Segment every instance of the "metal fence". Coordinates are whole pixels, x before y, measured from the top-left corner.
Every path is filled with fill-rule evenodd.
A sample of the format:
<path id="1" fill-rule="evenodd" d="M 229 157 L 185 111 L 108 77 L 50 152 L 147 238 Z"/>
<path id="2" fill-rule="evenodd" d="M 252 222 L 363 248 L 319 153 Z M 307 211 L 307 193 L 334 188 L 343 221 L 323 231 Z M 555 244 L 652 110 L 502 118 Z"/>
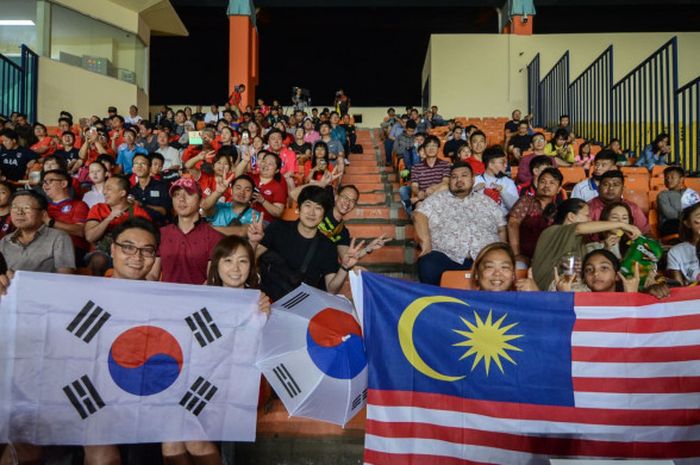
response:
<path id="1" fill-rule="evenodd" d="M 677 106 L 675 100 L 678 83 L 677 58 L 677 39 L 674 37 L 653 53 L 626 75 L 612 87 L 613 111 L 613 134 L 621 140 L 622 146 L 639 153 L 660 133 L 665 132 L 670 134 L 672 142 L 678 141 L 677 113 Z"/>
<path id="2" fill-rule="evenodd" d="M 569 52 L 567 51 L 553 67 L 540 83 L 539 90 L 539 104 L 540 110 L 535 116 L 535 121 L 539 127 L 549 128 L 557 126 L 559 122 L 559 117 L 564 114 L 568 114 L 569 107 L 568 100 L 569 72 Z"/>
<path id="3" fill-rule="evenodd" d="M 0 114 L 8 116 L 13 112 L 26 113 L 28 121 L 32 123 L 36 121 L 37 111 L 38 67 L 38 55 L 22 44 L 21 49 L 20 66 L 0 53 Z"/>
<path id="4" fill-rule="evenodd" d="M 677 153 L 680 161 L 686 170 L 692 172 L 696 172 L 700 169 L 698 159 L 700 156 L 700 134 L 698 130 L 698 124 L 700 121 L 700 76 L 694 80 L 680 88 L 676 93 L 678 113 L 678 123 L 676 127 L 678 131 L 677 148 Z"/>
<path id="5" fill-rule="evenodd" d="M 569 85 L 568 90 L 569 114 L 571 118 L 573 132 L 578 135 L 584 135 L 588 138 L 606 144 L 610 138 L 610 123 L 612 119 L 612 106 L 611 91 L 613 84 L 613 47 L 611 45 Z"/>
<path id="6" fill-rule="evenodd" d="M 541 103 L 539 91 L 540 85 L 540 56 L 539 52 L 528 65 L 527 69 L 528 87 L 528 114 L 535 115 L 536 121 L 540 114 L 540 103 Z"/>

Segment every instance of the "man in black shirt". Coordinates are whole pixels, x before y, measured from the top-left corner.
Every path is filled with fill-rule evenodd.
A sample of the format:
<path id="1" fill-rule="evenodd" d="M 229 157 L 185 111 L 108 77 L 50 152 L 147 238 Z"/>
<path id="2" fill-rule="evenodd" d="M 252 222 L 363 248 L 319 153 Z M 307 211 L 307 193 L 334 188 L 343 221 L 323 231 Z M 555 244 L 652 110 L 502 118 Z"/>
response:
<path id="1" fill-rule="evenodd" d="M 151 160 L 150 156 L 138 153 L 134 156 L 133 163 L 133 172 L 136 177 L 135 185 L 131 188 L 130 193 L 151 216 L 157 226 L 162 226 L 166 223 L 170 216 L 172 203 L 170 198 L 167 184 L 161 181 L 157 180 L 151 176 Z"/>
<path id="2" fill-rule="evenodd" d="M 508 148 L 508 153 L 516 160 L 520 160 L 524 153 L 530 149 L 530 147 L 532 136 L 529 135 L 529 125 L 527 121 L 524 120 L 519 122 L 517 132 L 509 139 Z"/>
<path id="3" fill-rule="evenodd" d="M 507 139 L 517 132 L 518 126 L 521 119 L 521 111 L 516 109 L 512 113 L 512 120 L 508 121 L 505 125 L 505 135 Z"/>
<path id="4" fill-rule="evenodd" d="M 26 179 L 27 170 L 33 165 L 38 155 L 32 151 L 19 145 L 19 137 L 16 131 L 5 129 L 0 135 L 2 146 L 0 150 L 0 169 L 1 177 L 12 181 L 16 181 Z"/>
<path id="5" fill-rule="evenodd" d="M 301 191 L 298 198 L 299 212 L 299 219 L 294 222 L 278 220 L 270 224 L 263 233 L 262 220 L 253 222 L 248 229 L 248 237 L 256 252 L 256 257 L 259 257 L 269 250 L 282 257 L 288 268 L 294 272 L 299 272 L 304 262 L 308 260 L 308 266 L 303 276 L 302 281 L 314 287 L 336 294 L 342 286 L 351 268 L 357 264 L 358 256 L 364 247 L 364 241 L 357 244 L 352 240 L 339 266 L 336 245 L 319 231 L 318 227 L 324 218 L 332 209 L 332 199 L 324 188 L 317 186 L 308 186 Z M 315 241 L 316 245 L 311 257 L 307 260 L 307 254 Z"/>
<path id="6" fill-rule="evenodd" d="M 460 125 L 456 125 L 453 131 L 453 135 L 452 139 L 446 142 L 443 149 L 444 155 L 452 159 L 456 156 L 459 150 L 462 146 L 466 144 L 466 141 L 462 138 L 463 134 L 463 129 Z"/>
<path id="7" fill-rule="evenodd" d="M 77 164 L 79 160 L 79 149 L 74 147 L 75 135 L 70 131 L 64 131 L 61 136 L 60 148 L 53 153 L 55 155 L 63 159 L 66 163 L 68 171 L 72 173 L 78 169 Z"/>

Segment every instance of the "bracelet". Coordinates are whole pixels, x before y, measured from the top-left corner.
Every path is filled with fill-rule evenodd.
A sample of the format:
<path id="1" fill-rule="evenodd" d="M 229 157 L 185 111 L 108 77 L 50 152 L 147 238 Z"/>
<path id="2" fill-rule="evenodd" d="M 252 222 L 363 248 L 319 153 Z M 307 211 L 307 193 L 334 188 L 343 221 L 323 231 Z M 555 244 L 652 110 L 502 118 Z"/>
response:
<path id="1" fill-rule="evenodd" d="M 368 247 L 367 246 L 364 250 L 367 255 L 371 254 L 373 251 L 374 250 Z"/>
<path id="2" fill-rule="evenodd" d="M 350 272 L 352 268 L 347 268 L 343 265 L 341 263 L 340 267 L 345 271 L 349 273 Z"/>

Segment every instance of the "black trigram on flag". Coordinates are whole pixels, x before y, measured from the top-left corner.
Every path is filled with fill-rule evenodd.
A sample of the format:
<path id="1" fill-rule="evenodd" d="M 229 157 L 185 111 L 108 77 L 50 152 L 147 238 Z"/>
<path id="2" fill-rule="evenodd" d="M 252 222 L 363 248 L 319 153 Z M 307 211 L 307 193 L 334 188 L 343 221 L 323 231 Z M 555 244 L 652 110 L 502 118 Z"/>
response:
<path id="1" fill-rule="evenodd" d="M 202 410 L 216 393 L 218 388 L 208 381 L 201 377 L 199 377 L 192 385 L 189 391 L 184 395 L 179 404 L 195 415 L 197 417 Z"/>
<path id="2" fill-rule="evenodd" d="M 67 397 L 82 419 L 86 419 L 90 415 L 95 413 L 100 409 L 106 406 L 105 404 L 87 375 L 85 375 L 62 388 Z"/>
<path id="3" fill-rule="evenodd" d="M 301 291 L 300 292 L 292 296 L 280 305 L 284 308 L 290 309 L 299 304 L 309 297 L 310 294 L 305 292 Z"/>
<path id="4" fill-rule="evenodd" d="M 95 305 L 92 301 L 88 301 L 82 309 L 65 329 L 88 344 L 112 315 L 105 311 L 100 307 Z"/>
<path id="5" fill-rule="evenodd" d="M 363 394 L 358 395 L 352 402 L 352 406 L 351 410 L 355 409 L 362 404 L 362 401 L 367 399 L 367 389 L 364 389 L 362 393 Z"/>
<path id="6" fill-rule="evenodd" d="M 280 364 L 272 370 L 287 392 L 290 397 L 292 398 L 300 394 L 301 390 L 297 383 L 291 375 L 287 369 L 284 364 Z"/>
<path id="7" fill-rule="evenodd" d="M 218 327 L 214 322 L 210 314 L 206 308 L 203 308 L 199 311 L 194 313 L 190 316 L 186 317 L 185 320 L 201 347 L 204 347 L 208 344 L 213 342 L 217 339 L 223 337 Z"/>

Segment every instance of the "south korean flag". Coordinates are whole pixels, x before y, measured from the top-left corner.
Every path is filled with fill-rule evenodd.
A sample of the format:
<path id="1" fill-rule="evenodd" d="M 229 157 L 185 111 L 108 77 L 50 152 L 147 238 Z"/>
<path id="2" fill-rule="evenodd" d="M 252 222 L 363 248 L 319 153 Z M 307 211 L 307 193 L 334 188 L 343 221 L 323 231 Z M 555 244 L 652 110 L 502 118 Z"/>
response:
<path id="1" fill-rule="evenodd" d="M 0 442 L 25 442 L 40 445 L 65 444 L 83 445 L 198 440 L 251 441 L 255 439 L 256 415 L 260 375 L 254 364 L 265 318 L 257 309 L 259 291 L 38 273 L 18 272 L 0 303 Z"/>

